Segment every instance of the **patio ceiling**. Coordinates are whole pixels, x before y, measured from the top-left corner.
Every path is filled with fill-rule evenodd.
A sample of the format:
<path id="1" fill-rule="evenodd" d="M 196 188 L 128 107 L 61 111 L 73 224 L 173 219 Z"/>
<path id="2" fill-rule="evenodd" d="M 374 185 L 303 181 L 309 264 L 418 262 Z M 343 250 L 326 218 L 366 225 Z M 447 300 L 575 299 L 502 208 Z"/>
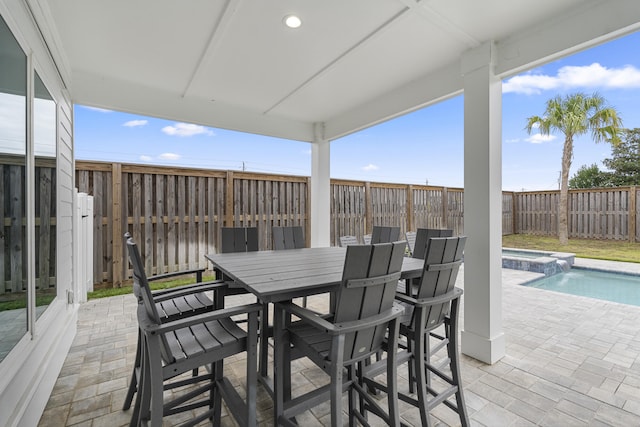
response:
<path id="1" fill-rule="evenodd" d="M 489 41 L 496 42 L 495 70 L 502 77 L 637 29 L 640 16 L 637 0 L 421 0 L 266 0 L 193 0 L 185 1 L 165 0 L 27 0 L 75 103 L 303 141 L 314 141 L 314 123 L 324 123 L 324 138 L 333 139 L 462 92 L 461 64 L 467 52 Z M 283 26 L 283 17 L 293 12 L 302 19 L 302 26 L 294 30 Z"/>

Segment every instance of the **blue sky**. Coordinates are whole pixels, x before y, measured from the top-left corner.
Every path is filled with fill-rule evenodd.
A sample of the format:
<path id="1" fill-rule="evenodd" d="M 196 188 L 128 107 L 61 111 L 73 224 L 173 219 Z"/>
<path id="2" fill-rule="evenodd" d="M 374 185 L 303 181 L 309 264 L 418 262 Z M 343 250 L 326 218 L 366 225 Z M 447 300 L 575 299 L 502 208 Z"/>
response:
<path id="1" fill-rule="evenodd" d="M 590 94 L 596 91 L 618 110 L 626 128 L 640 128 L 640 36 L 639 32 L 545 65 L 503 81 L 503 190 L 557 190 L 563 140 L 563 135 L 559 134 L 546 138 L 538 134 L 528 135 L 525 128 L 527 116 L 544 114 L 545 102 L 554 96 L 580 91 Z M 308 143 L 290 141 L 111 111 L 100 110 L 77 105 L 75 109 L 75 132 L 76 158 L 83 159 L 236 170 L 303 175 L 310 175 L 310 147 Z M 336 178 L 463 187 L 463 97 L 459 96 L 337 140 L 331 143 L 331 177 Z M 575 140 L 571 177 L 582 165 L 598 164 L 602 170 L 602 160 L 612 155 L 608 144 L 594 144 L 586 134 Z"/>

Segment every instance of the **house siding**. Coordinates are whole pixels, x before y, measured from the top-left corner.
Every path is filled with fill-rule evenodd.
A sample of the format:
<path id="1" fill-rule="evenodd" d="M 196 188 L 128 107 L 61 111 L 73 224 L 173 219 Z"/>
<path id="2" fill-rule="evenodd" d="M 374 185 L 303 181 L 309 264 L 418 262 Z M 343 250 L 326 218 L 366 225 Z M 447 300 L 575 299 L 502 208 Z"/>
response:
<path id="1" fill-rule="evenodd" d="M 25 52 L 30 55 L 35 69 L 57 103 L 57 200 L 56 255 L 57 297 L 42 314 L 35 324 L 34 334 L 27 333 L 0 364 L 0 426 L 32 426 L 37 425 L 75 335 L 77 319 L 78 305 L 69 301 L 69 292 L 73 290 L 73 200 L 74 167 L 73 152 L 73 108 L 58 70 L 63 68 L 60 63 L 57 67 L 42 40 L 39 29 L 35 27 L 31 13 L 42 14 L 47 12 L 36 8 L 30 11 L 26 6 L 26 2 L 19 0 L 0 0 L 0 13 Z"/>

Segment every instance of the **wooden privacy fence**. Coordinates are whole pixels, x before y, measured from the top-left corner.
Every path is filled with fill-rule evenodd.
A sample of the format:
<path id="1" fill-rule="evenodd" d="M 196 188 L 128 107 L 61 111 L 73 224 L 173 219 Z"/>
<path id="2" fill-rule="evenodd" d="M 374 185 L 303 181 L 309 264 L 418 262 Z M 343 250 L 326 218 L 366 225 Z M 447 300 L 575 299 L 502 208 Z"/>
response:
<path id="1" fill-rule="evenodd" d="M 310 234 L 309 177 L 287 176 L 240 172 L 161 167 L 111 163 L 76 161 L 76 184 L 80 191 L 94 195 L 94 282 L 110 282 L 117 286 L 130 275 L 128 262 L 124 262 L 123 233 L 129 230 L 139 244 L 144 257 L 148 274 L 159 274 L 187 268 L 206 267 L 205 254 L 215 252 L 220 245 L 220 228 L 224 226 L 254 226 L 258 227 L 260 249 L 270 249 L 272 245 L 271 228 L 277 225 L 303 225 L 308 244 Z M 400 226 L 402 233 L 420 228 L 451 228 L 457 236 L 464 233 L 464 189 L 429 186 L 380 183 L 332 179 L 330 197 L 331 223 L 330 238 L 333 245 L 339 245 L 339 236 L 356 235 L 361 242 L 363 234 L 370 234 L 373 225 Z M 636 240 L 638 199 L 635 187 L 571 192 L 570 237 Z M 524 233 L 547 235 L 557 235 L 557 208 L 558 192 L 531 192 L 523 193 L 503 192 L 502 215 L 503 234 Z"/>
<path id="2" fill-rule="evenodd" d="M 640 229 L 639 219 L 637 213 L 640 207 L 640 200 L 637 186 L 625 187 L 576 190 L 569 190 L 568 211 L 568 233 L 570 238 L 587 238 L 638 241 Z M 556 236 L 558 227 L 558 211 L 559 191 L 549 191 L 547 192 L 533 192 L 513 193 L 513 208 L 515 220 L 512 232 L 517 233 Z"/>
<path id="3" fill-rule="evenodd" d="M 258 226 L 260 249 L 271 248 L 271 228 L 276 225 L 302 225 L 308 237 L 308 177 L 267 175 L 226 171 L 166 168 L 114 163 L 86 162 L 77 161 L 76 166 L 76 177 L 78 190 L 94 195 L 94 282 L 108 281 L 119 287 L 123 279 L 130 276 L 128 262 L 124 262 L 123 233 L 128 230 L 137 242 L 144 257 L 147 274 L 158 274 L 190 268 L 206 267 L 205 253 L 213 253 L 220 244 L 220 227 L 225 226 Z"/>
<path id="4" fill-rule="evenodd" d="M 11 293 L 20 293 L 26 290 L 27 282 L 27 251 L 33 251 L 35 261 L 35 285 L 38 290 L 54 289 L 56 282 L 56 178 L 55 159 L 36 158 L 34 179 L 35 191 L 35 247 L 30 247 L 27 237 L 26 206 L 27 208 L 26 192 L 27 178 L 25 174 L 24 157 L 5 155 L 0 163 L 0 205 L 3 211 L 3 224 L 0 233 L 0 294 Z"/>

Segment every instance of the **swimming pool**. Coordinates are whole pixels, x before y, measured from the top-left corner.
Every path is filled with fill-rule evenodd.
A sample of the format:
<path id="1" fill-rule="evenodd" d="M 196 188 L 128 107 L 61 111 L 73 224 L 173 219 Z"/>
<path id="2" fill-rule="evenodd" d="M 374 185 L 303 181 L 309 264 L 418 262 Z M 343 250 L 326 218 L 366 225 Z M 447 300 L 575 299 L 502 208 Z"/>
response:
<path id="1" fill-rule="evenodd" d="M 571 271 L 544 278 L 526 284 L 526 286 L 555 291 L 569 294 L 589 297 L 609 301 L 627 304 L 631 305 L 640 306 L 640 276 L 593 270 L 578 268 L 573 268 Z"/>

